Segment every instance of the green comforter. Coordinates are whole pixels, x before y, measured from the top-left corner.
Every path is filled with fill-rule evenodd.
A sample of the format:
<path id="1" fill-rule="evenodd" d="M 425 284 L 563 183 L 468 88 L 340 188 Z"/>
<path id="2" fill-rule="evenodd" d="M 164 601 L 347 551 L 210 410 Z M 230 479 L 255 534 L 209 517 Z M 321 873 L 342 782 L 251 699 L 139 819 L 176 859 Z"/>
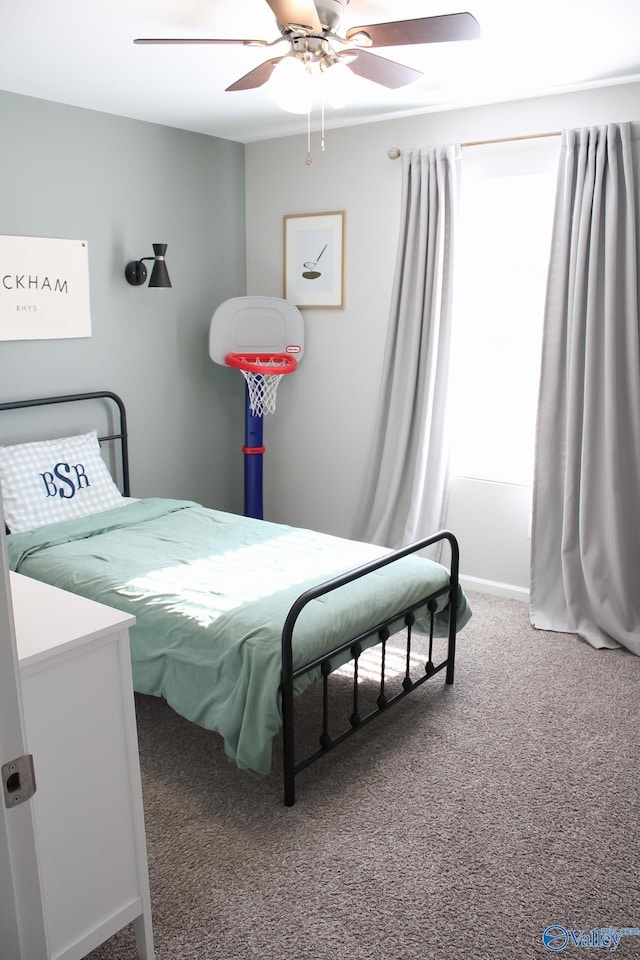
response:
<path id="1" fill-rule="evenodd" d="M 282 626 L 292 602 L 307 588 L 384 554 L 384 548 L 212 510 L 187 501 L 145 499 L 86 518 L 62 522 L 7 538 L 11 569 L 133 614 L 137 620 L 130 633 L 134 688 L 142 693 L 161 696 L 181 715 L 224 736 L 226 754 L 240 766 L 265 775 L 271 768 L 271 739 L 281 726 L 280 683 Z M 300 616 L 294 635 L 294 665 L 300 665 L 449 582 L 446 568 L 422 558 L 408 557 L 308 605 Z M 457 626 L 464 626 L 471 613 L 461 590 Z M 447 632 L 444 612 L 435 629 Z"/>

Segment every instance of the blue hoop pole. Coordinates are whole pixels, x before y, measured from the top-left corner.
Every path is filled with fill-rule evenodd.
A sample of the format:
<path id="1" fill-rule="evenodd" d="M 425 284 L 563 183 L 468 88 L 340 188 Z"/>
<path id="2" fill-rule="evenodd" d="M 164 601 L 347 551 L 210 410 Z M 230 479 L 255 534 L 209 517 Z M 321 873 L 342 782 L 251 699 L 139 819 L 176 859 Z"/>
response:
<path id="1" fill-rule="evenodd" d="M 245 442 L 243 447 L 244 461 L 244 515 L 257 519 L 263 519 L 263 456 L 265 449 L 263 442 L 263 417 L 255 415 L 251 412 L 248 385 L 245 390 Z"/>
<path id="2" fill-rule="evenodd" d="M 263 520 L 263 456 L 265 449 L 263 442 L 263 415 L 252 413 L 251 406 L 251 393 L 248 380 L 245 375 L 245 442 L 243 447 L 244 459 L 244 515 L 250 517 Z M 297 365 L 296 357 L 289 354 L 237 354 L 231 353 L 226 355 L 225 362 L 230 366 L 261 376 L 273 389 L 272 393 L 265 392 L 260 399 L 272 401 L 267 404 L 259 404 L 260 409 L 272 409 L 275 405 L 275 379 L 296 369 Z"/>

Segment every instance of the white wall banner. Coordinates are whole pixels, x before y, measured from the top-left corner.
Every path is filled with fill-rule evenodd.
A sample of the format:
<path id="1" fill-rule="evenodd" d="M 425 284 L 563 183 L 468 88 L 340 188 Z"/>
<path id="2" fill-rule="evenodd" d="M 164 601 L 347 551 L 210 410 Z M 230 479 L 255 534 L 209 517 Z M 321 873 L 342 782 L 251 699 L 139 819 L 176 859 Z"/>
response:
<path id="1" fill-rule="evenodd" d="M 88 258 L 88 245 L 86 241 L 15 236 L 0 236 L 0 340 L 20 340 L 91 337 Z"/>

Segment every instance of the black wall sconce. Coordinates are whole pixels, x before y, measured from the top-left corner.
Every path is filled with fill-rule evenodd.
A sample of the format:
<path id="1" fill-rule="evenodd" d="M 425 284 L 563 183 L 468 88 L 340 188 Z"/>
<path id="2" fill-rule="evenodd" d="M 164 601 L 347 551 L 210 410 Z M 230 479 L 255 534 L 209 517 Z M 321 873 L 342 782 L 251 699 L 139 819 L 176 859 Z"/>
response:
<path id="1" fill-rule="evenodd" d="M 153 243 L 154 257 L 148 257 L 129 262 L 125 269 L 125 277 L 130 284 L 138 286 L 144 284 L 147 278 L 147 269 L 143 261 L 148 260 L 154 261 L 148 286 L 168 288 L 172 286 L 168 273 L 165 260 L 165 255 L 167 244 Z"/>

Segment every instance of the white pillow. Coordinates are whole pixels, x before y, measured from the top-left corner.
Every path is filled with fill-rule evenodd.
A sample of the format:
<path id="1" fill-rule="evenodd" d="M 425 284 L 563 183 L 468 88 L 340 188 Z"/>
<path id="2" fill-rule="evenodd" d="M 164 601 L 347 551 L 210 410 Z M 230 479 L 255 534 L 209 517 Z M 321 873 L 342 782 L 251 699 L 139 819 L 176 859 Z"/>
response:
<path id="1" fill-rule="evenodd" d="M 10 532 L 14 533 L 35 529 L 46 524 L 81 517 L 122 505 L 125 501 L 114 482 L 102 457 L 96 430 L 83 435 L 0 447 L 0 479 L 4 508 L 5 522 Z"/>

